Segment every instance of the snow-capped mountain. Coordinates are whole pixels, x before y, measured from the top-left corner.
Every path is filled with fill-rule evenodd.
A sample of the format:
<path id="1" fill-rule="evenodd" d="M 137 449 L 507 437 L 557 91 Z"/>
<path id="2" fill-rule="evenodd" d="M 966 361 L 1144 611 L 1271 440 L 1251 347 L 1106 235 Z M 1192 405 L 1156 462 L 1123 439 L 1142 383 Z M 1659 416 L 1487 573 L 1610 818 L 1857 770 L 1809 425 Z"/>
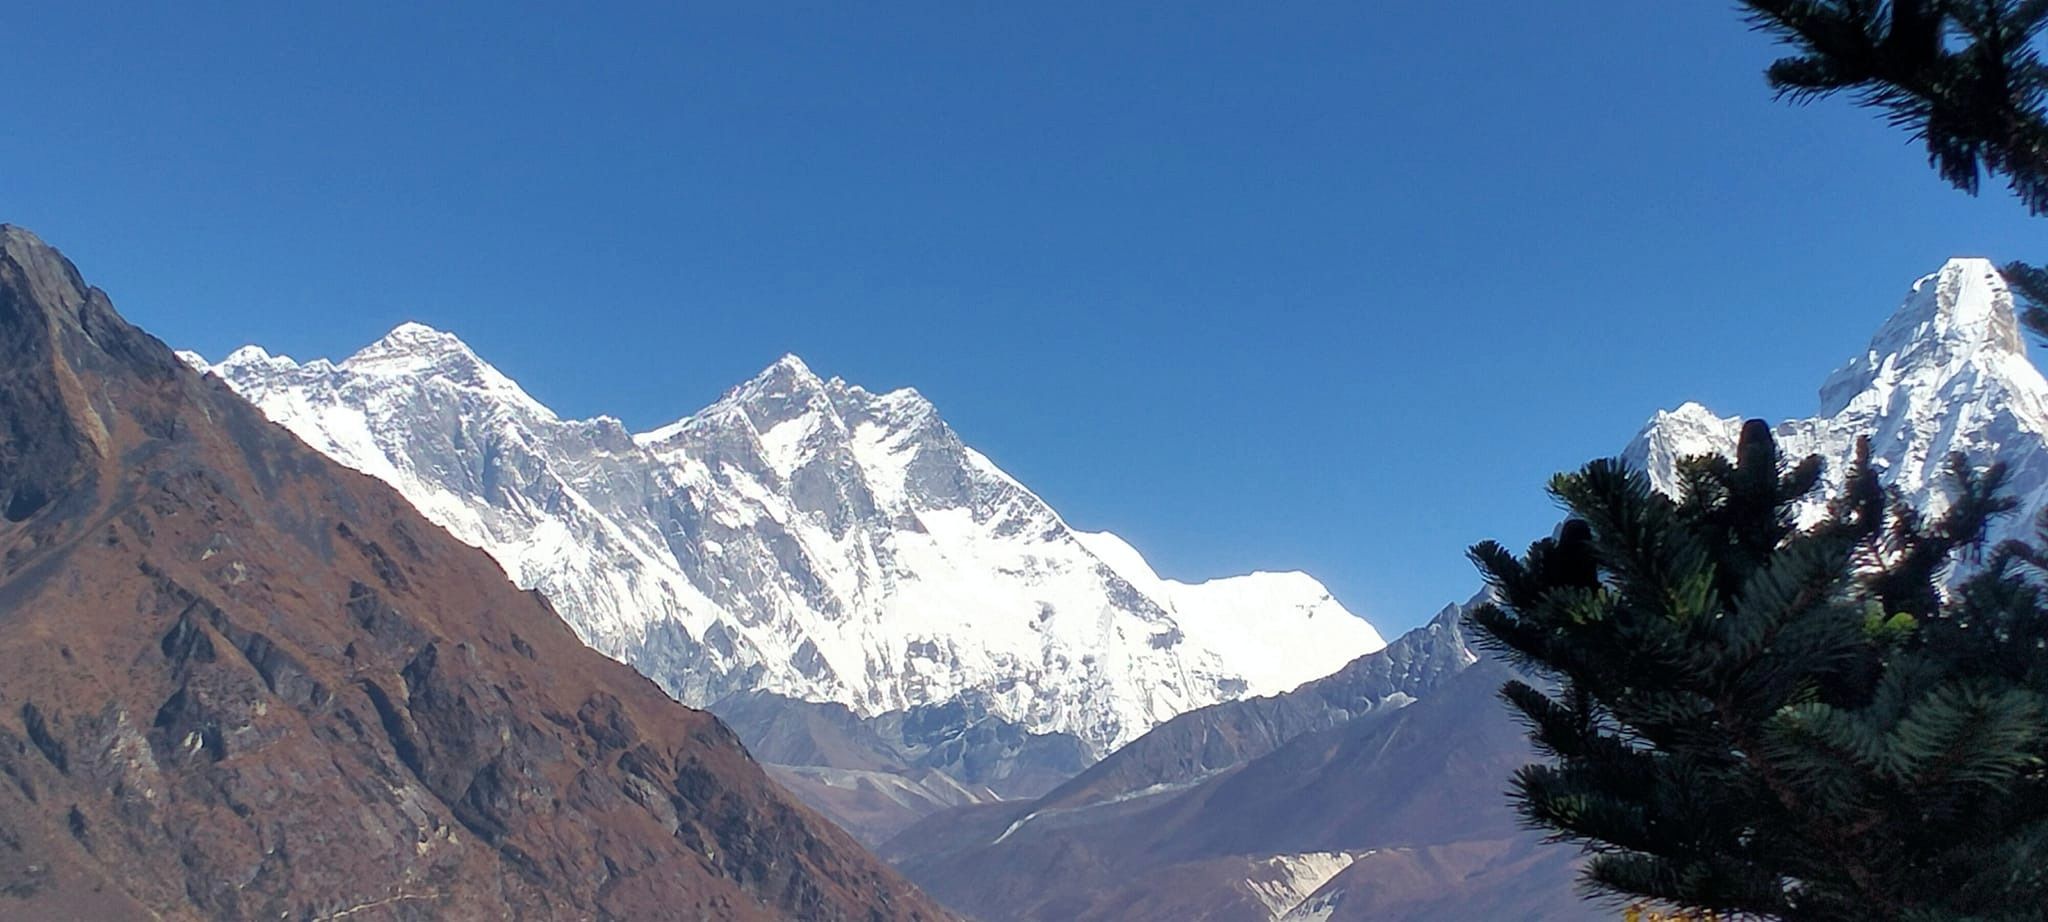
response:
<path id="1" fill-rule="evenodd" d="M 1992 539 L 2032 535 L 2034 520 L 2048 500 L 2048 381 L 2028 359 L 2009 288 L 1990 261 L 1958 258 L 1915 283 L 1910 294 L 1874 336 L 1867 350 L 1831 375 L 1820 391 L 1820 411 L 1812 417 L 1787 421 L 1774 428 L 1781 452 L 1789 458 L 1818 453 L 1827 462 L 1828 491 L 1836 491 L 1859 437 L 1870 437 L 1872 460 L 1884 480 L 1923 510 L 1938 512 L 1947 504 L 1946 458 L 1959 451 L 1977 466 L 2004 461 L 2009 471 L 2008 491 L 2022 502 L 2019 512 L 1995 524 Z M 1733 456 L 1742 417 L 1719 417 L 1696 402 L 1675 409 L 1658 413 L 1630 444 L 1623 457 L 1643 467 L 1659 489 L 1673 489 L 1677 459 L 1710 452 Z M 1805 524 L 1823 515 L 1826 497 L 1817 494 L 1800 510 Z"/>
<path id="2" fill-rule="evenodd" d="M 593 647 L 633 664 L 685 702 L 705 706 L 736 692 L 770 692 L 802 700 L 840 703 L 865 716 L 969 697 L 1035 733 L 1069 732 L 1104 753 L 1178 713 L 1228 699 L 1284 691 L 1385 645 L 1377 633 L 1304 573 L 1259 573 L 1191 585 L 1161 578 L 1119 537 L 1074 531 L 1042 500 L 962 441 L 914 389 L 878 394 L 818 375 L 789 355 L 697 414 L 637 435 L 614 419 L 563 420 L 449 334 L 408 323 L 343 362 L 296 362 L 249 345 L 215 365 L 187 354 L 319 451 L 395 486 L 432 520 L 493 555 L 519 585 L 539 590 Z"/>

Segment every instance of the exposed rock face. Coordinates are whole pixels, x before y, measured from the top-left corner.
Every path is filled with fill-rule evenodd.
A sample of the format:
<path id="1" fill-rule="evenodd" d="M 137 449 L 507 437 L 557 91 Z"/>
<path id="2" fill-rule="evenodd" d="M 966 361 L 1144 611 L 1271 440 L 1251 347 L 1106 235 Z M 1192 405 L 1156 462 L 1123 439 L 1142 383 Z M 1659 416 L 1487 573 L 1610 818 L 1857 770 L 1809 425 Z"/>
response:
<path id="1" fill-rule="evenodd" d="M 1162 579 L 1120 538 L 1072 530 L 1051 507 L 961 440 L 926 398 L 909 389 L 880 394 L 817 374 L 789 355 L 703 410 L 654 431 L 630 435 L 615 419 L 562 420 L 451 335 L 408 323 L 345 361 L 300 363 L 248 346 L 209 368 L 276 420 L 331 457 L 394 485 L 431 519 L 492 554 L 519 585 L 540 590 L 593 647 L 633 664 L 686 703 L 708 707 L 731 696 L 765 691 L 789 700 L 839 703 L 861 718 L 962 703 L 1036 735 L 1072 734 L 1099 756 L 1176 714 L 1220 701 L 1284 691 L 1383 645 L 1381 638 L 1305 573 L 1257 573 L 1193 585 Z"/>
<path id="2" fill-rule="evenodd" d="M 118 316 L 63 258 L 20 228 L 0 228 L 0 644 L 0 908 L 7 918 L 181 919 L 941 918 L 942 912 L 846 836 L 777 789 L 718 720 L 677 704 L 637 673 L 586 648 L 539 596 L 513 587 L 490 558 L 431 525 L 391 488 L 327 460 Z"/>

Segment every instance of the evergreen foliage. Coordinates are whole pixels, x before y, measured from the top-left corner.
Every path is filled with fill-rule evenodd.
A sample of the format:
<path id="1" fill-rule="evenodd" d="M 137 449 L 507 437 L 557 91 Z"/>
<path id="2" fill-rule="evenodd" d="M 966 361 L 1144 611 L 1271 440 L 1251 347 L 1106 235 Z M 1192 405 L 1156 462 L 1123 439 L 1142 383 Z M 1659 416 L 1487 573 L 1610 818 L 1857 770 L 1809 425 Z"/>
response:
<path id="1" fill-rule="evenodd" d="M 2048 339 L 2048 269 L 2015 261 L 2007 264 L 2000 270 L 2017 299 L 2020 321 L 2041 338 Z"/>
<path id="2" fill-rule="evenodd" d="M 1771 64 L 1766 76 L 1780 93 L 1798 102 L 1846 91 L 1854 93 L 1862 104 L 1883 110 L 1892 123 L 1909 129 L 1925 144 L 1931 163 L 1945 180 L 1974 195 L 1984 172 L 2003 174 L 2016 194 L 2035 214 L 2048 214 L 2048 113 L 2044 113 L 2048 74 L 2035 43 L 2048 19 L 2048 4 L 2035 0 L 1743 0 L 1755 25 L 1794 46 L 1799 53 Z"/>
<path id="3" fill-rule="evenodd" d="M 1609 459 L 1554 478 L 1550 489 L 1569 512 L 1556 534 L 1517 556 L 1495 542 L 1471 550 L 1496 598 L 1472 615 L 1484 642 L 1532 675 L 1501 690 L 1546 760 L 1518 771 L 1511 792 L 1527 823 L 1588 848 L 1587 882 L 1594 891 L 1691 910 L 1791 919 L 2040 919 L 2048 899 L 2048 552 L 2018 545 L 1984 548 L 1985 526 L 2015 505 L 2001 495 L 2003 468 L 1973 471 L 1959 457 L 1949 460 L 1955 486 L 1945 512 L 1923 517 L 1881 486 L 1863 453 L 1822 522 L 1800 529 L 1793 506 L 1819 484 L 1820 460 L 1783 463 L 1767 426 L 1755 420 L 1744 427 L 1736 460 L 1702 456 L 1682 463 L 1677 498 L 1655 492 L 1644 474 Z M 1945 589 L 1958 564 L 1975 565 L 1975 575 Z"/>
<path id="4" fill-rule="evenodd" d="M 1800 103 L 1847 91 L 1923 142 L 1933 168 L 1957 188 L 1976 195 L 1984 173 L 1999 174 L 2034 215 L 2048 215 L 2048 65 L 2042 60 L 2042 33 L 2048 26 L 2048 3 L 2041 0 L 1740 0 L 1755 25 L 1793 47 L 1797 53 L 1771 64 L 1766 76 L 1780 95 Z M 2048 270 L 2015 261 L 2002 270 L 2022 302 L 2021 319 L 2037 336 L 2048 340 Z"/>

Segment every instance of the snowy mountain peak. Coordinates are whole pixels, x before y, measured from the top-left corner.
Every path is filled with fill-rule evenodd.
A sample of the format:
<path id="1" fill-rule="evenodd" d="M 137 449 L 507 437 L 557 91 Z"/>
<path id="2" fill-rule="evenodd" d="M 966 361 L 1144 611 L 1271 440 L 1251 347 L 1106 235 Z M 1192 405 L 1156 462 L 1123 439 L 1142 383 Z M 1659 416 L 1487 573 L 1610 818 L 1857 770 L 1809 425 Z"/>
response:
<path id="1" fill-rule="evenodd" d="M 2025 349 L 2010 289 L 1994 263 L 1985 258 L 1952 258 L 1940 270 L 1915 281 L 1912 294 L 1873 340 L 1873 347 L 1897 342 L 1905 346 L 1942 342 L 1956 349 L 2022 353 Z"/>
<path id="2" fill-rule="evenodd" d="M 971 699 L 1032 732 L 1071 732 L 1102 752 L 1185 710 L 1243 696 L 1284 691 L 1384 645 L 1378 634 L 1306 574 L 1256 575 L 1192 585 L 1161 579 L 1114 536 L 1077 536 L 1048 504 L 960 440 L 923 396 L 907 388 L 878 395 L 838 379 L 822 380 L 799 358 L 786 355 L 700 412 L 631 438 L 611 420 L 561 421 L 448 334 L 410 323 L 339 365 L 247 366 L 253 373 L 222 377 L 307 443 L 396 487 L 432 520 L 493 555 L 519 585 L 540 590 L 587 642 L 636 666 L 686 703 L 706 705 L 743 691 L 843 704 L 864 716 Z"/>
<path id="3" fill-rule="evenodd" d="M 408 321 L 398 325 L 383 337 L 360 350 L 342 363 L 359 371 L 392 372 L 402 373 L 413 369 L 426 368 L 450 360 L 482 365 L 482 360 L 457 337 L 419 322 Z"/>
<path id="4" fill-rule="evenodd" d="M 223 360 L 223 364 L 236 365 L 257 364 L 270 362 L 273 358 L 269 352 L 262 347 L 252 344 L 248 344 L 235 349 Z"/>
<path id="5" fill-rule="evenodd" d="M 1919 281 L 1872 338 L 1868 349 L 1833 374 L 1821 389 L 1818 415 L 1779 424 L 1774 430 L 1782 452 L 1791 457 L 1818 454 L 1826 461 L 1832 491 L 1862 438 L 1870 439 L 1873 466 L 1918 507 L 1936 514 L 1946 505 L 1945 463 L 1956 452 L 1980 466 L 2003 460 L 2010 472 L 2009 492 L 2023 501 L 2019 514 L 2003 519 L 1994 539 L 2030 531 L 2034 515 L 2048 500 L 2048 382 L 2028 359 L 2008 286 L 1989 260 L 1958 257 Z M 1643 467 L 1659 489 L 1673 489 L 1676 462 L 1686 456 L 1714 453 L 1732 455 L 1740 433 L 1741 417 L 1718 417 L 1696 403 L 1657 414 L 1625 451 L 1625 457 Z M 1820 517 L 1825 496 L 1815 496 L 1801 510 L 1805 521 Z"/>
<path id="6" fill-rule="evenodd" d="M 819 379 L 802 358 L 793 353 L 785 353 L 760 374 L 756 379 L 778 375 L 800 378 L 805 378 L 815 381 Z"/>
<path id="7" fill-rule="evenodd" d="M 466 348 L 454 335 L 417 321 L 404 321 L 393 328 L 380 342 L 404 342 L 449 345 Z"/>
<path id="8" fill-rule="evenodd" d="M 1908 296 L 1873 337 L 1866 352 L 1832 374 L 1821 390 L 1821 414 L 1830 416 L 1844 411 L 1860 396 L 1874 391 L 1887 394 L 1910 377 L 1923 384 L 1954 375 L 1965 365 L 2025 364 L 2025 346 L 2008 286 L 1989 259 L 1957 258 L 1949 260 L 1939 271 L 1917 280 Z"/>
<path id="9" fill-rule="evenodd" d="M 745 384 L 733 390 L 720 403 L 743 408 L 755 426 L 764 432 L 781 423 L 806 416 L 833 413 L 824 382 L 796 355 L 786 354 Z"/>
<path id="10" fill-rule="evenodd" d="M 475 393 L 483 399 L 502 401 L 523 413 L 553 419 L 555 414 L 524 391 L 517 383 L 484 360 L 457 336 L 418 322 L 408 321 L 398 325 L 387 334 L 331 368 L 355 376 L 408 380 L 417 383 L 436 381 Z"/>
<path id="11" fill-rule="evenodd" d="M 825 382 L 796 354 L 784 354 L 747 381 L 731 389 L 720 402 L 746 402 L 757 399 L 764 395 L 796 393 L 818 393 L 824 390 Z"/>
<path id="12" fill-rule="evenodd" d="M 743 419 L 756 436 L 764 436 L 784 423 L 809 417 L 814 423 L 805 430 L 814 429 L 818 417 L 832 414 L 832 408 L 826 385 L 796 354 L 784 354 L 749 380 L 729 390 L 709 407 L 665 425 L 634 436 L 635 441 L 644 446 L 658 446 L 675 441 L 680 434 L 709 427 L 731 427 Z M 799 433 L 787 427 L 782 434 L 784 442 Z"/>
<path id="13" fill-rule="evenodd" d="M 273 355 L 261 347 L 252 344 L 242 346 L 229 354 L 220 365 L 229 369 L 256 368 L 269 369 L 288 369 L 297 367 L 297 363 L 287 356 Z"/>

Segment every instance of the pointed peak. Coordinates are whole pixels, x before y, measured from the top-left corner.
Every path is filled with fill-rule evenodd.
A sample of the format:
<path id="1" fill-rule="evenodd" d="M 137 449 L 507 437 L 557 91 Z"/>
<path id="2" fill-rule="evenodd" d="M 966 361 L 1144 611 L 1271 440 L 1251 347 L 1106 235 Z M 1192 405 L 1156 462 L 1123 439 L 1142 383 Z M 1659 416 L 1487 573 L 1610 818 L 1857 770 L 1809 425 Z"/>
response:
<path id="1" fill-rule="evenodd" d="M 286 370 L 297 367 L 297 363 L 288 356 L 272 354 L 260 346 L 253 344 L 247 344 L 232 351 L 218 366 L 225 375 L 248 369 L 275 370 Z"/>
<path id="2" fill-rule="evenodd" d="M 2024 353 L 2024 347 L 2010 289 L 1994 263 L 1984 258 L 1950 258 L 1939 271 L 1917 280 L 1910 294 L 1872 341 L 1873 351 L 1885 346 L 1905 347 L 1938 345 L 1963 350 L 1991 349 L 2002 352 Z"/>
<path id="3" fill-rule="evenodd" d="M 833 416 L 838 396 L 858 388 L 847 385 L 840 379 L 823 380 L 796 354 L 786 353 L 746 381 L 728 390 L 709 406 L 665 425 L 634 435 L 635 442 L 646 447 L 661 444 L 696 426 L 709 425 L 718 428 L 733 426 L 750 426 L 763 431 L 798 416 L 815 413 Z M 836 419 L 831 425 L 844 428 Z"/>
<path id="4" fill-rule="evenodd" d="M 1667 421 L 1695 422 L 1705 424 L 1721 424 L 1724 420 L 1698 401 L 1689 400 L 1672 409 L 1656 411 L 1654 421 Z"/>
<path id="5" fill-rule="evenodd" d="M 792 353 L 785 353 L 748 381 L 740 390 L 757 390 L 765 386 L 771 389 L 780 389 L 779 385 L 793 384 L 806 389 L 821 389 L 825 384 L 800 357 Z"/>
<path id="6" fill-rule="evenodd" d="M 471 352 L 466 344 L 454 335 L 416 321 L 407 321 L 398 325 L 364 351 L 372 350 L 415 353 L 460 351 Z"/>
<path id="7" fill-rule="evenodd" d="M 69 260 L 31 231 L 16 225 L 0 224 L 0 258 L 19 266 L 31 301 L 68 323 L 78 323 L 78 313 L 90 296 L 90 290 L 75 267 Z"/>
<path id="8" fill-rule="evenodd" d="M 410 321 L 400 324 L 382 338 L 359 351 L 334 367 L 352 373 L 393 377 L 443 380 L 487 395 L 499 401 L 517 405 L 537 416 L 554 419 L 553 412 L 526 393 L 517 383 L 484 360 L 457 336 L 419 322 Z"/>
<path id="9" fill-rule="evenodd" d="M 2010 289 L 1994 263 L 1984 258 L 1951 258 L 1938 271 L 1916 280 L 1910 293 L 1876 333 L 1865 352 L 1830 377 L 1821 390 L 1822 416 L 1834 415 L 1879 381 L 1910 375 L 1944 376 L 1974 360 L 2024 356 L 2026 349 Z"/>
<path id="10" fill-rule="evenodd" d="M 0 224 L 0 254 L 24 265 L 53 262 L 62 263 L 71 270 L 67 273 L 76 277 L 76 271 L 61 254 L 32 231 L 17 225 Z"/>
<path id="11" fill-rule="evenodd" d="M 1621 456 L 1630 466 L 1648 473 L 1655 488 L 1668 493 L 1676 489 L 1674 474 L 1679 460 L 1696 455 L 1724 453 L 1734 446 L 1743 421 L 1738 417 L 1722 417 L 1697 401 L 1687 401 L 1674 409 L 1657 411 L 1625 447 Z"/>
<path id="12" fill-rule="evenodd" d="M 343 364 L 357 371 L 403 372 L 429 369 L 444 364 L 443 360 L 452 358 L 461 364 L 485 365 L 460 338 L 417 321 L 408 321 L 398 325 L 385 335 L 345 360 Z"/>
<path id="13" fill-rule="evenodd" d="M 746 382 L 730 391 L 706 412 L 730 405 L 744 406 L 757 425 L 763 424 L 762 415 L 782 417 L 798 411 L 802 407 L 829 404 L 825 382 L 818 377 L 802 359 L 793 354 L 785 354 Z"/>
<path id="14" fill-rule="evenodd" d="M 1703 444 L 1716 444 L 1725 439 L 1733 438 L 1743 420 L 1736 417 L 1722 417 L 1699 402 L 1689 400 L 1672 409 L 1656 411 L 1646 425 L 1640 430 L 1624 453 L 1625 458 L 1640 462 L 1643 454 L 1652 449 L 1648 442 L 1654 439 L 1668 450 L 1678 446 L 1689 446 L 1696 449 Z"/>
<path id="15" fill-rule="evenodd" d="M 1996 277 L 2002 284 L 2003 279 L 1998 267 L 1992 260 L 1982 257 L 1949 257 L 1940 269 L 1916 281 L 1912 289 L 1917 292 L 1930 282 L 1936 282 L 1953 277 L 1967 278 L 1974 277 Z"/>
<path id="16" fill-rule="evenodd" d="M 405 321 L 396 326 L 388 333 L 386 338 L 392 338 L 413 340 L 428 339 L 454 339 L 452 335 L 421 322 L 415 321 Z"/>

